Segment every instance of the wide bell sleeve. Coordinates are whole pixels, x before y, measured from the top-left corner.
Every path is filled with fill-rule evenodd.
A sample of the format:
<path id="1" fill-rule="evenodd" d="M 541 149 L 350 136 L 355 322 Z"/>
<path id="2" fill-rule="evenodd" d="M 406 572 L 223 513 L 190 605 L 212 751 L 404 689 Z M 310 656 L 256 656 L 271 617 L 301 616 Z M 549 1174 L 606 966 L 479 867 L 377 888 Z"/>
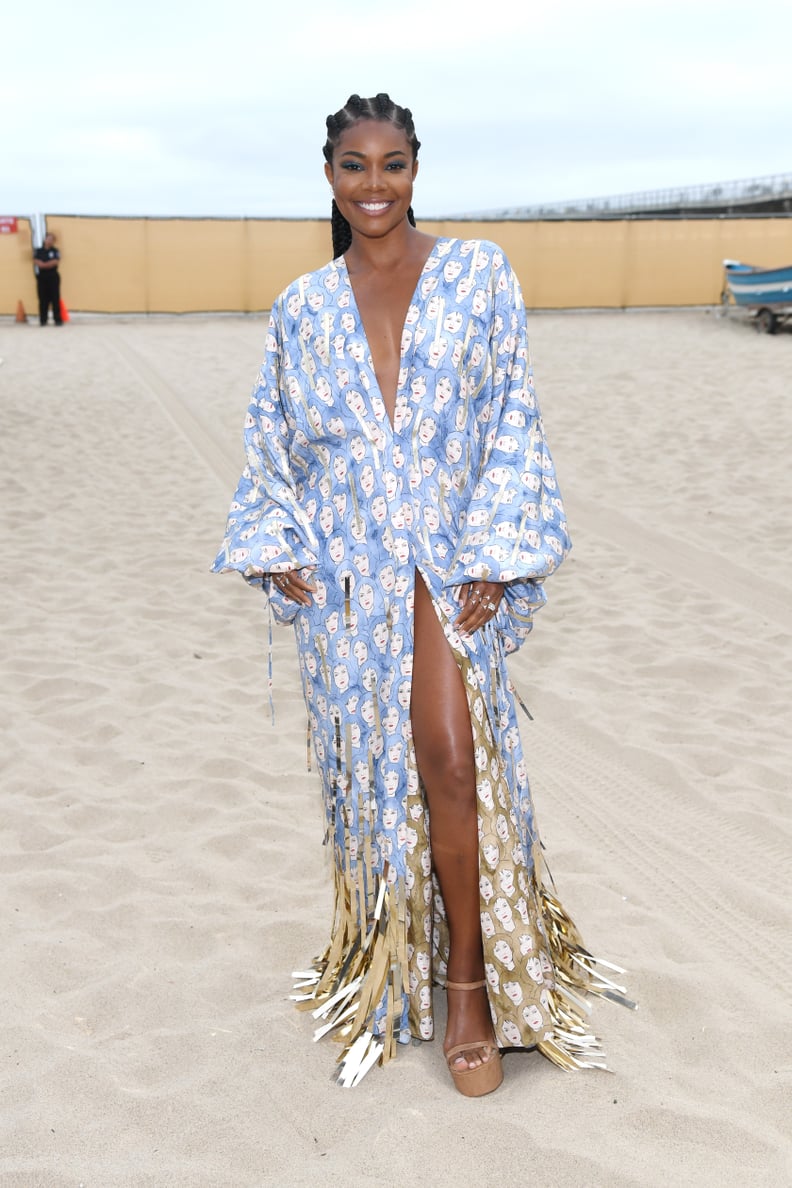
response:
<path id="1" fill-rule="evenodd" d="M 507 652 L 516 649 L 531 629 L 533 612 L 546 602 L 542 582 L 557 568 L 571 547 L 563 505 L 533 385 L 529 359 L 526 314 L 518 280 L 504 257 L 495 249 L 490 277 L 491 316 L 488 392 L 476 416 L 481 443 L 476 482 L 466 512 L 459 542 L 444 585 L 454 586 L 478 579 L 506 583 L 505 598 L 496 624 L 502 631 Z"/>
<path id="2" fill-rule="evenodd" d="M 316 566 L 318 542 L 311 522 L 301 505 L 290 461 L 290 429 L 284 410 L 284 394 L 281 381 L 284 344 L 280 301 L 273 309 L 269 323 L 265 357 L 260 369 L 245 420 L 244 438 L 247 462 L 231 504 L 224 541 L 212 567 L 213 572 L 239 571 L 250 584 L 262 585 L 265 574 Z"/>

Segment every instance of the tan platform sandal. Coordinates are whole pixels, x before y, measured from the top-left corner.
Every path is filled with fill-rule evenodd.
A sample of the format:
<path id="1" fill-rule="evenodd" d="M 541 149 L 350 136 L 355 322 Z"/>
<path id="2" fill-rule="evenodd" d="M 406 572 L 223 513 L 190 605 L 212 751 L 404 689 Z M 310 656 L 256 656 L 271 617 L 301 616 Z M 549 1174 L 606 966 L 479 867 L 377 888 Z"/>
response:
<path id="1" fill-rule="evenodd" d="M 483 1096 L 497 1089 L 503 1081 L 502 1060 L 500 1050 L 492 1039 L 470 1041 L 453 1046 L 445 1054 L 450 1074 L 458 1091 L 469 1098 Z M 475 1052 L 481 1054 L 482 1064 L 473 1068 L 458 1068 L 453 1066 L 453 1061 L 465 1052 Z M 446 981 L 446 989 L 457 990 L 478 990 L 486 985 L 486 980 L 466 983 Z"/>

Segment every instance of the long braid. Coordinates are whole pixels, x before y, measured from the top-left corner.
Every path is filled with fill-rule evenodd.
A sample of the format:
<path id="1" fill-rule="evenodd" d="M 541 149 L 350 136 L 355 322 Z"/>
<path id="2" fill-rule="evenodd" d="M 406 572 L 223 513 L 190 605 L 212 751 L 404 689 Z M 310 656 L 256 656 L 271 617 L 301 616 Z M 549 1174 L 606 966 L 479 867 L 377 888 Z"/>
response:
<path id="1" fill-rule="evenodd" d="M 350 224 L 341 213 L 333 198 L 331 212 L 331 225 L 333 248 L 333 258 L 336 259 L 345 253 L 352 243 L 352 234 Z"/>
<path id="2" fill-rule="evenodd" d="M 323 151 L 324 159 L 332 165 L 334 151 L 343 132 L 358 120 L 365 119 L 392 123 L 395 127 L 404 131 L 416 160 L 421 143 L 416 136 L 412 114 L 409 108 L 403 108 L 393 102 L 387 93 L 382 92 L 371 98 L 362 99 L 358 94 L 351 95 L 343 108 L 326 118 L 327 138 Z M 333 200 L 331 211 L 331 226 L 334 259 L 345 253 L 352 241 L 351 228 Z M 411 225 L 416 226 L 414 212 L 410 206 L 407 216 Z"/>

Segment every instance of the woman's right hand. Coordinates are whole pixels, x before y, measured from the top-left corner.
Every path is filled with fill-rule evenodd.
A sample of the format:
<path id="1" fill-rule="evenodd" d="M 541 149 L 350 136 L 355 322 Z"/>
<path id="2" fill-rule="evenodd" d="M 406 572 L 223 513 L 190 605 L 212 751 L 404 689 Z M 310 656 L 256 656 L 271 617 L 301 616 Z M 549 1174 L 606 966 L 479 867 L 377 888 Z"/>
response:
<path id="1" fill-rule="evenodd" d="M 312 601 L 310 595 L 315 592 L 316 587 L 303 579 L 297 571 L 289 571 L 270 574 L 271 580 L 285 598 L 306 607 L 312 606 Z"/>

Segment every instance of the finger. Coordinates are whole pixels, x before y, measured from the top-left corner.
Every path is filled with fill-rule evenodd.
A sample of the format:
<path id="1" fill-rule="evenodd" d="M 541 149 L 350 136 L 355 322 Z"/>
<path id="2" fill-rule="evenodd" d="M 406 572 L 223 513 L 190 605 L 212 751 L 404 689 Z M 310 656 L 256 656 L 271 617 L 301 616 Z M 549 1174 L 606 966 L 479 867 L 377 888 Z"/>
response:
<path id="1" fill-rule="evenodd" d="M 477 616 L 458 627 L 459 633 L 464 636 L 468 636 L 473 634 L 485 625 L 486 620 L 481 619 Z"/>
<path id="2" fill-rule="evenodd" d="M 292 577 L 281 587 L 290 592 L 297 590 L 305 592 L 315 592 L 316 587 L 306 582 L 302 579 Z"/>
<path id="3" fill-rule="evenodd" d="M 488 598 L 488 586 L 486 583 L 475 582 L 468 583 L 461 587 L 460 599 L 462 605 L 461 618 L 475 613 Z"/>
<path id="4" fill-rule="evenodd" d="M 468 584 L 463 590 L 461 595 L 462 605 L 460 612 L 455 621 L 455 625 L 460 626 L 465 626 L 476 614 L 480 605 L 480 596 L 476 594 L 473 588 Z"/>
<path id="5" fill-rule="evenodd" d="M 273 574 L 273 584 L 287 600 L 296 602 L 300 605 L 311 606 L 311 599 L 308 591 L 314 590 L 294 572 Z"/>
<path id="6" fill-rule="evenodd" d="M 293 579 L 287 587 L 287 593 L 293 600 L 298 602 L 304 606 L 310 606 L 312 602 L 311 594 L 315 592 L 316 587 L 306 582 L 302 579 Z"/>
<path id="7" fill-rule="evenodd" d="M 483 626 L 496 614 L 499 601 L 497 587 L 483 588 L 479 594 L 479 588 L 473 586 L 463 609 L 455 621 L 455 625 L 463 634 L 469 634 L 478 630 Z"/>
<path id="8" fill-rule="evenodd" d="M 274 577 L 279 583 L 284 582 L 287 584 L 298 588 L 315 590 L 315 587 L 298 572 L 293 570 L 291 571 L 286 571 L 275 574 Z"/>
<path id="9" fill-rule="evenodd" d="M 475 630 L 486 621 L 487 615 L 478 603 L 471 603 L 467 609 L 455 620 L 455 626 L 462 631 L 470 631 Z"/>

